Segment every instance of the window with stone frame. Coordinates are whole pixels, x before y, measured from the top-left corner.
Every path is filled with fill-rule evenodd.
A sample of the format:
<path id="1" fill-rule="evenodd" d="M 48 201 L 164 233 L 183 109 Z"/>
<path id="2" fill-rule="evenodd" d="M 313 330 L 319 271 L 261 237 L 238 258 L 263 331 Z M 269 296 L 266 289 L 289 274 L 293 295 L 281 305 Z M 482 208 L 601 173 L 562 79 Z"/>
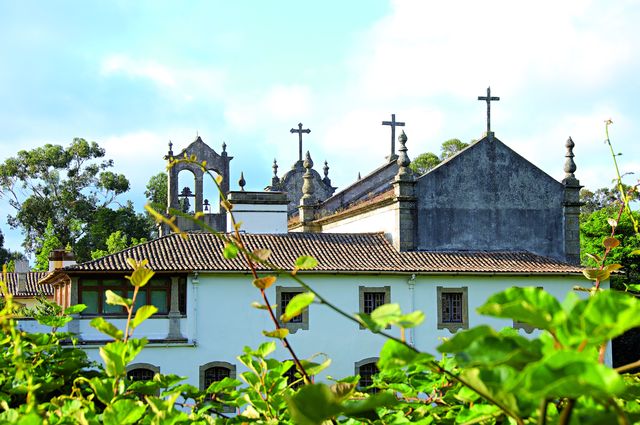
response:
<path id="1" fill-rule="evenodd" d="M 373 376 L 380 372 L 377 367 L 378 358 L 368 358 L 355 363 L 355 373 L 361 377 L 357 386 L 359 389 L 363 390 L 373 384 Z M 373 388 L 371 389 L 366 389 L 367 392 L 372 393 L 377 393 L 378 389 Z"/>
<path id="2" fill-rule="evenodd" d="M 131 298 L 133 294 L 133 288 L 130 282 L 123 277 L 85 277 L 78 279 L 78 302 L 88 306 L 81 314 L 86 316 L 97 315 L 117 316 L 126 314 L 126 310 L 121 306 L 106 304 L 106 292 L 110 290 L 121 296 Z M 153 305 L 159 309 L 156 315 L 168 315 L 171 305 L 171 278 L 167 276 L 156 276 L 146 285 L 140 288 L 136 297 L 136 301 L 134 310 L 144 305 Z M 186 314 L 186 298 L 184 295 L 180 300 L 180 292 L 186 293 L 186 281 L 182 277 L 178 284 L 179 309 L 181 314 Z"/>
<path id="3" fill-rule="evenodd" d="M 359 312 L 367 314 L 371 314 L 374 310 L 384 304 L 387 304 L 391 302 L 390 291 L 390 286 L 374 287 L 359 286 Z M 364 326 L 360 325 L 360 329 L 364 329 Z"/>
<path id="4" fill-rule="evenodd" d="M 207 390 L 211 384 L 227 378 L 236 379 L 236 366 L 227 362 L 213 361 L 199 367 L 200 389 L 203 391 Z M 234 408 L 231 406 L 225 406 L 223 409 L 224 412 L 233 412 Z"/>
<path id="5" fill-rule="evenodd" d="M 280 318 L 285 311 L 288 304 L 295 296 L 304 292 L 301 287 L 287 287 L 277 286 L 276 289 L 277 317 Z M 287 329 L 292 333 L 295 333 L 298 329 L 309 330 L 309 309 L 307 306 L 300 315 L 293 317 L 289 322 L 280 322 L 280 326 Z"/>
<path id="6" fill-rule="evenodd" d="M 148 381 L 153 380 L 155 374 L 160 372 L 160 368 L 154 365 L 149 364 L 145 363 L 138 363 L 136 364 L 132 364 L 127 367 L 127 378 L 132 381 Z"/>
<path id="7" fill-rule="evenodd" d="M 447 329 L 453 333 L 458 329 L 468 329 L 468 291 L 467 287 L 456 288 L 444 287 L 437 287 L 438 319 L 438 329 Z"/>

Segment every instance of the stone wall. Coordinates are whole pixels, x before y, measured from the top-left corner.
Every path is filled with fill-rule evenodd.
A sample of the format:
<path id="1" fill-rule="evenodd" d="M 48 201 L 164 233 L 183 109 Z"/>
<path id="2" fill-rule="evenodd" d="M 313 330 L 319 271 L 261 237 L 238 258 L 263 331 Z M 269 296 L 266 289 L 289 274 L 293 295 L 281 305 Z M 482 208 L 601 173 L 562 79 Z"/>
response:
<path id="1" fill-rule="evenodd" d="M 490 136 L 483 139 L 426 174 L 418 178 L 416 186 L 417 210 L 417 248 L 423 250 L 525 250 L 541 255 L 564 260 L 563 200 L 564 196 L 564 186 L 512 150 L 497 139 Z"/>

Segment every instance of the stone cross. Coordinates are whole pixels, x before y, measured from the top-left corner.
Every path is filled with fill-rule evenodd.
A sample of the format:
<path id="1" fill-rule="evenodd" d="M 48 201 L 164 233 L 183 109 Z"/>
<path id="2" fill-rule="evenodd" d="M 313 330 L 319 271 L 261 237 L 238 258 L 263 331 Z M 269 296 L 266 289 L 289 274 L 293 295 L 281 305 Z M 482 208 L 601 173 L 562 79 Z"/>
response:
<path id="1" fill-rule="evenodd" d="M 392 118 L 391 121 L 382 121 L 382 125 L 386 125 L 391 126 L 391 149 L 390 158 L 394 156 L 395 154 L 395 127 L 398 126 L 405 126 L 405 122 L 399 122 L 395 121 L 395 114 L 392 114 Z"/>
<path id="2" fill-rule="evenodd" d="M 490 122 L 490 110 L 491 112 L 490 103 L 492 101 L 499 101 L 501 97 L 492 97 L 490 87 L 488 87 L 487 90 L 487 96 L 478 96 L 478 100 L 482 100 L 486 101 L 487 105 L 487 133 L 491 133 Z"/>
<path id="3" fill-rule="evenodd" d="M 298 124 L 298 128 L 297 130 L 293 128 L 289 131 L 292 133 L 298 133 L 299 137 L 299 161 L 302 161 L 302 134 L 304 133 L 309 134 L 311 130 L 309 129 L 302 129 L 303 125 L 304 124 L 300 123 Z"/>

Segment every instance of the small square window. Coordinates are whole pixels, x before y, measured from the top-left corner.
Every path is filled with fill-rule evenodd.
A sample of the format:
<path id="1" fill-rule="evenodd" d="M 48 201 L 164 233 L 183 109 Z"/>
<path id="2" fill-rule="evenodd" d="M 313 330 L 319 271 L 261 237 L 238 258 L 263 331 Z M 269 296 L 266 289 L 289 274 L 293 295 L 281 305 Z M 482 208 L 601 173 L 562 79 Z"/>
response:
<path id="1" fill-rule="evenodd" d="M 359 312 L 361 313 L 370 314 L 377 308 L 384 304 L 387 304 L 391 302 L 390 295 L 390 286 L 378 287 L 369 287 L 359 286 Z M 360 329 L 365 329 L 361 324 Z"/>
<path id="2" fill-rule="evenodd" d="M 372 385 L 373 383 L 373 376 L 379 373 L 379 371 L 376 364 L 378 359 L 374 358 L 368 358 L 355 363 L 355 374 L 360 375 L 360 379 L 357 385 L 358 389 L 363 389 Z M 377 393 L 379 390 L 375 388 L 365 390 L 370 393 Z"/>
<path id="3" fill-rule="evenodd" d="M 284 312 L 288 303 L 293 299 L 293 297 L 304 292 L 300 287 L 285 287 L 277 286 L 276 290 L 277 316 L 279 319 Z M 309 309 L 308 307 L 303 310 L 301 314 L 293 318 L 288 322 L 280 322 L 280 326 L 287 329 L 292 333 L 295 333 L 298 329 L 309 330 Z"/>
<path id="4" fill-rule="evenodd" d="M 467 287 L 457 288 L 453 288 L 437 287 L 438 317 L 438 329 L 449 329 L 449 331 L 454 332 L 458 329 L 468 329 L 468 291 Z"/>

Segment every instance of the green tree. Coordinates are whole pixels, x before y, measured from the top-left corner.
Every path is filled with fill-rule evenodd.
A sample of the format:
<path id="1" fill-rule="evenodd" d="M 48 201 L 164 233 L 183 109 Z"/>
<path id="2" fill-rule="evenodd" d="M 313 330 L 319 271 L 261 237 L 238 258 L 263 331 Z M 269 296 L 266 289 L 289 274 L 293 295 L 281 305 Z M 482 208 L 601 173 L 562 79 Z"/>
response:
<path id="1" fill-rule="evenodd" d="M 105 256 L 111 254 L 122 251 L 127 248 L 146 242 L 147 240 L 146 238 L 138 239 L 132 237 L 129 242 L 127 236 L 119 230 L 114 232 L 107 238 L 106 243 L 106 250 L 99 249 L 92 251 L 91 256 L 92 259 L 97 259 Z"/>
<path id="2" fill-rule="evenodd" d="M 155 209 L 161 211 L 165 211 L 167 207 L 167 202 L 168 198 L 167 191 L 168 184 L 167 179 L 167 173 L 161 172 L 151 177 L 146 186 L 145 196 Z"/>
<path id="3" fill-rule="evenodd" d="M 624 273 L 612 276 L 612 285 L 624 290 L 624 285 L 640 282 L 640 256 L 631 253 L 640 247 L 640 235 L 635 233 L 630 217 L 625 211 L 617 224 L 615 237 L 620 242 L 619 246 L 608 254 L 605 264 L 622 264 Z M 582 263 L 591 266 L 596 266 L 596 262 L 593 257 L 601 257 L 605 250 L 603 243 L 604 239 L 610 236 L 612 228 L 610 222 L 612 218 L 617 216 L 619 207 L 615 205 L 610 205 L 589 214 L 583 214 L 580 227 Z M 640 219 L 640 212 L 633 211 L 634 218 Z"/>
<path id="4" fill-rule="evenodd" d="M 103 159 L 106 151 L 95 142 L 90 142 L 76 137 L 68 147 L 49 144 L 28 151 L 23 150 L 0 165 L 0 197 L 6 198 L 17 213 L 8 217 L 9 224 L 14 228 L 21 228 L 25 235 L 23 245 L 28 252 L 36 251 L 39 247 L 38 241 L 43 239 L 48 222 L 52 222 L 61 244 L 74 243 L 81 238 L 97 209 L 106 207 L 112 203 L 117 195 L 126 192 L 129 188 L 129 183 L 124 175 L 107 171 L 113 164 L 113 160 Z"/>
<path id="5" fill-rule="evenodd" d="M 409 167 L 416 173 L 421 175 L 429 171 L 446 159 L 470 145 L 468 143 L 462 142 L 458 139 L 450 139 L 442 143 L 440 150 L 441 151 L 439 156 L 432 152 L 426 152 L 419 155 L 414 159 L 412 161 Z"/>
<path id="6" fill-rule="evenodd" d="M 109 251 L 106 240 L 115 232 L 120 231 L 121 235 L 131 240 L 139 240 L 152 238 L 154 229 L 154 225 L 150 218 L 144 213 L 136 213 L 132 203 L 129 201 L 123 206 L 117 209 L 103 207 L 96 209 L 90 221 L 85 227 L 86 230 L 84 234 L 76 243 L 74 247 L 74 251 L 77 261 L 89 261 L 92 257 L 92 252 L 97 250 L 104 251 Z"/>
<path id="7" fill-rule="evenodd" d="M 441 148 L 440 160 L 443 161 L 448 158 L 470 145 L 467 143 L 463 142 L 458 139 L 454 138 L 455 139 L 450 139 L 442 143 Z"/>
<path id="8" fill-rule="evenodd" d="M 4 248 L 4 236 L 1 230 L 0 231 L 0 266 L 6 264 L 9 260 L 11 255 L 10 251 Z"/>
<path id="9" fill-rule="evenodd" d="M 55 233 L 55 230 L 53 225 L 53 221 L 49 218 L 42 239 L 37 242 L 40 248 L 36 256 L 34 268 L 35 271 L 47 271 L 49 268 L 49 258 L 51 251 L 61 248 L 63 246 L 60 240 Z"/>

